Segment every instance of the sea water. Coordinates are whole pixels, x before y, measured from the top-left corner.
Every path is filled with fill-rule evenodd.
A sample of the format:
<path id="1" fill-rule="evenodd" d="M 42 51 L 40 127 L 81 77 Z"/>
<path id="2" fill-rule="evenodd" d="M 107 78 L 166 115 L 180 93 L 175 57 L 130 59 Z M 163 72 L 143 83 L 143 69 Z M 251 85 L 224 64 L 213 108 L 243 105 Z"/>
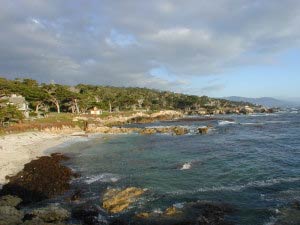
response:
<path id="1" fill-rule="evenodd" d="M 234 115 L 218 117 L 210 121 L 187 121 L 159 122 L 151 124 L 135 125 L 130 126 L 146 127 L 153 126 L 185 126 L 191 131 L 188 135 L 176 136 L 166 134 L 144 135 L 135 134 L 109 135 L 96 136 L 88 141 L 76 143 L 58 150 L 68 154 L 72 157 L 66 164 L 80 173 L 81 177 L 73 181 L 73 186 L 82 189 L 84 194 L 83 200 L 90 201 L 101 206 L 101 197 L 106 188 L 123 188 L 131 186 L 148 189 L 148 194 L 126 212 L 133 211 L 148 211 L 163 210 L 173 205 L 178 205 L 203 200 L 230 204 L 236 210 L 231 219 L 238 224 L 246 225 L 259 224 L 272 224 L 278 213 L 294 201 L 300 201 L 300 114 L 284 112 L 272 114 Z M 196 133 L 197 127 L 213 125 L 208 134 L 202 135 Z"/>

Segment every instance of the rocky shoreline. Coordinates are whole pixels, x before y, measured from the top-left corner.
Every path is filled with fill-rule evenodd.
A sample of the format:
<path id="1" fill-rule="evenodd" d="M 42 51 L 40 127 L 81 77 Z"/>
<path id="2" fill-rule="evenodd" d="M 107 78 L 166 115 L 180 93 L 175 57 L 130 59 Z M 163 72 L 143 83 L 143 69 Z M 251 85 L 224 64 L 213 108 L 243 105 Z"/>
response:
<path id="1" fill-rule="evenodd" d="M 30 210 L 25 210 L 23 206 L 35 204 L 35 203 L 61 195 L 70 189 L 70 183 L 71 179 L 78 176 L 70 169 L 60 163 L 68 158 L 60 153 L 49 156 L 43 156 L 30 162 L 25 165 L 23 170 L 12 176 L 7 177 L 9 182 L 5 184 L 0 192 L 0 225 L 8 225 L 21 224 L 25 225 L 42 224 L 70 224 L 74 223 L 95 225 L 100 224 L 191 224 L 207 225 L 209 224 L 222 225 L 235 224 L 226 218 L 234 212 L 234 208 L 225 204 L 210 202 L 191 202 L 187 203 L 182 207 L 171 205 L 162 212 L 156 212 L 148 211 L 135 213 L 126 217 L 112 217 L 108 221 L 104 215 L 111 214 L 118 214 L 124 211 L 138 200 L 140 196 L 144 195 L 148 191 L 143 189 L 134 187 L 126 187 L 123 189 L 109 189 L 103 193 L 99 203 L 102 207 L 96 205 L 78 204 L 70 209 L 66 209 L 60 206 L 54 205 L 49 205 L 41 208 Z M 187 128 L 180 126 L 156 127 L 137 128 L 135 127 L 121 127 L 113 125 L 112 121 L 106 124 L 98 121 L 100 123 L 88 123 L 85 132 L 71 128 L 66 127 L 49 129 L 43 132 L 59 135 L 68 134 L 68 137 L 72 137 L 85 136 L 91 134 L 111 134 L 130 133 L 134 132 L 143 135 L 162 134 L 183 135 L 189 132 Z M 117 123 L 123 124 L 134 123 L 148 123 L 160 120 L 173 120 L 200 119 L 203 121 L 220 120 L 223 118 L 185 118 L 180 114 L 173 114 L 169 116 L 157 114 L 159 116 L 135 117 Z M 76 202 L 80 199 L 81 191 L 79 190 L 69 194 L 65 201 L 72 202 Z M 203 126 L 196 129 L 198 134 L 207 134 L 212 127 L 210 126 Z M 284 211 L 287 213 L 300 208 L 294 208 Z M 283 213 L 281 220 L 285 218 Z"/>

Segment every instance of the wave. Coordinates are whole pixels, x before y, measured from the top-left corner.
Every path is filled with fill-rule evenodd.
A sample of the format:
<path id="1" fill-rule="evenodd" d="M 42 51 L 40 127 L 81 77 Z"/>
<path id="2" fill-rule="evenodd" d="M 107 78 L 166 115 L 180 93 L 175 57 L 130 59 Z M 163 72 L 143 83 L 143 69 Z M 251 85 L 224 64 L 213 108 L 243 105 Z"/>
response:
<path id="1" fill-rule="evenodd" d="M 265 121 L 265 123 L 272 123 L 270 124 L 277 123 L 290 123 L 290 121 Z"/>
<path id="2" fill-rule="evenodd" d="M 103 173 L 105 174 L 93 175 L 95 176 L 85 177 L 87 178 L 83 181 L 87 184 L 91 184 L 97 182 L 108 183 L 113 182 L 111 183 L 117 182 L 120 178 L 120 177 L 114 174 L 108 173 Z"/>
<path id="3" fill-rule="evenodd" d="M 176 195 L 193 194 L 203 192 L 210 192 L 229 191 L 240 191 L 247 188 L 260 187 L 266 187 L 271 186 L 282 183 L 289 182 L 295 182 L 300 181 L 300 178 L 273 178 L 275 179 L 271 179 L 262 181 L 254 181 L 244 184 L 240 185 L 226 186 L 219 186 L 207 187 L 199 188 L 195 190 L 188 190 L 190 191 L 182 190 L 172 192 L 168 192 L 168 194 Z"/>
<path id="4" fill-rule="evenodd" d="M 243 123 L 239 123 L 242 125 L 264 125 L 264 123 L 258 122 L 257 123 L 253 122 L 247 122 Z"/>
<path id="5" fill-rule="evenodd" d="M 234 121 L 220 120 L 222 121 L 218 121 L 218 125 L 222 126 L 232 124 L 236 124 L 236 122 Z"/>
<path id="6" fill-rule="evenodd" d="M 192 163 L 190 162 L 186 162 L 188 163 L 184 163 L 180 169 L 181 170 L 187 170 L 191 169 L 192 165 Z"/>

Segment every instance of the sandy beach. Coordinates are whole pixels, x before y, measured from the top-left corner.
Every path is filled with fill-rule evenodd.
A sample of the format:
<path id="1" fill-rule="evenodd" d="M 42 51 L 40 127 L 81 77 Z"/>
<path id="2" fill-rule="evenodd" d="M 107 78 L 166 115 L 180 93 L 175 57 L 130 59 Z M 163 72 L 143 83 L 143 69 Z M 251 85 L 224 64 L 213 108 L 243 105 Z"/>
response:
<path id="1" fill-rule="evenodd" d="M 8 175 L 13 175 L 22 170 L 24 165 L 34 159 L 40 156 L 45 155 L 45 151 L 50 148 L 52 148 L 77 137 L 70 134 L 57 134 L 46 132 L 24 132 L 26 133 L 12 134 L 6 135 L 0 137 L 0 189 L 7 181 L 4 177 Z"/>

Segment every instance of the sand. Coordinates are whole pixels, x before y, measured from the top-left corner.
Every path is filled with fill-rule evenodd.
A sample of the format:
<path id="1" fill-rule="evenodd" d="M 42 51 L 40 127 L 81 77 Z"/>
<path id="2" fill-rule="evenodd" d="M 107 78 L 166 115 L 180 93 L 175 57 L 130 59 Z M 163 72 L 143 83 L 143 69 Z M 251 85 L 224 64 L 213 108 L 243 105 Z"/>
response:
<path id="1" fill-rule="evenodd" d="M 50 148 L 57 146 L 65 142 L 66 142 L 79 137 L 73 136 L 70 134 L 56 134 L 45 132 L 24 132 L 26 133 L 15 134 L 11 134 L 3 136 L 0 136 L 0 187 L 8 181 L 4 178 L 8 175 L 13 175 L 23 169 L 23 165 L 38 157 L 46 154 L 45 151 Z"/>

